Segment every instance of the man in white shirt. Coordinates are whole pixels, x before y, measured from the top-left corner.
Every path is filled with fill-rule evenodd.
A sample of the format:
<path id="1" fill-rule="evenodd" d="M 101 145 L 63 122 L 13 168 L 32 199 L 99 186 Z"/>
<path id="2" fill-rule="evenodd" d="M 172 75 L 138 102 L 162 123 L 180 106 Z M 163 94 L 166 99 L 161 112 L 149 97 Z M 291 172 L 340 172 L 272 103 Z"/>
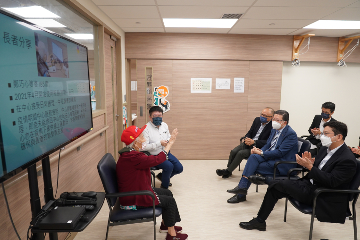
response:
<path id="1" fill-rule="evenodd" d="M 322 106 L 321 111 L 322 109 L 321 115 L 315 115 L 315 116 L 311 125 L 308 130 L 311 135 L 305 140 L 309 140 L 311 144 L 311 148 L 309 152 L 314 156 L 317 154 L 318 150 L 321 146 L 320 137 L 324 129 L 324 123 L 331 121 L 336 121 L 332 116 L 335 110 L 335 104 L 331 102 L 326 102 L 322 104 Z"/>
<path id="2" fill-rule="evenodd" d="M 158 106 L 154 106 L 150 108 L 149 113 L 150 121 L 146 124 L 147 126 L 143 133 L 146 140 L 146 146 L 141 150 L 149 152 L 152 155 L 156 155 L 160 153 L 166 146 L 171 136 L 169 131 L 168 126 L 165 122 L 162 122 L 163 112 L 162 108 Z M 157 178 L 162 181 L 161 187 L 166 189 L 171 185 L 170 178 L 177 174 L 179 174 L 183 171 L 183 167 L 177 158 L 169 152 L 168 155 L 168 160 L 156 166 L 156 168 L 163 169 L 162 173 L 157 174 Z"/>

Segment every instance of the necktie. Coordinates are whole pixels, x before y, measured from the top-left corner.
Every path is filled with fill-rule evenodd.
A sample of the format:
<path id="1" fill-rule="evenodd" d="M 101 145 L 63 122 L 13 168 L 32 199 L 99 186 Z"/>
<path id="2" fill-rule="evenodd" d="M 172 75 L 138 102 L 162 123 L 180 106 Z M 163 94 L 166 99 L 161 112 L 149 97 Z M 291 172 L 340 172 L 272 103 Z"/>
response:
<path id="1" fill-rule="evenodd" d="M 272 138 L 270 149 L 269 147 L 268 151 L 272 150 L 273 146 L 274 148 L 276 144 L 279 136 L 279 133 L 277 133 L 273 139 Z"/>

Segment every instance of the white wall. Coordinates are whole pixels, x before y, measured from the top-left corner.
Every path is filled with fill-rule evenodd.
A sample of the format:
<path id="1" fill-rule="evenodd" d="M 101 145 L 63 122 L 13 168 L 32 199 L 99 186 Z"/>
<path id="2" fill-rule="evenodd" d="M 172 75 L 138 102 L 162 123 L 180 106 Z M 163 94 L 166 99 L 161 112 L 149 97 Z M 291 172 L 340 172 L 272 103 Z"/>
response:
<path id="1" fill-rule="evenodd" d="M 314 115 L 321 113 L 321 107 L 322 103 L 329 101 L 336 104 L 336 108 L 333 117 L 337 120 L 346 123 L 348 127 L 348 135 L 346 139 L 346 144 L 354 147 L 359 145 L 360 127 L 360 111 L 358 106 L 360 91 L 360 64 L 347 63 L 347 67 L 339 67 L 334 63 L 306 62 L 301 62 L 301 67 L 292 67 L 290 62 L 284 62 L 283 67 L 281 97 L 281 101 L 280 105 L 281 109 L 287 110 L 290 115 L 290 126 L 296 131 L 298 136 L 306 135 L 313 119 Z"/>

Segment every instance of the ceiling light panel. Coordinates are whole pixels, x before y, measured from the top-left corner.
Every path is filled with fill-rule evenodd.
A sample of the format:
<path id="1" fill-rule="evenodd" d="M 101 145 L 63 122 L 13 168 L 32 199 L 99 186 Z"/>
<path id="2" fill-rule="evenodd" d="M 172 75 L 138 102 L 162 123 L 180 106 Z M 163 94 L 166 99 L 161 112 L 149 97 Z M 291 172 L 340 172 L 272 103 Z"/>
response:
<path id="1" fill-rule="evenodd" d="M 319 20 L 303 28 L 308 29 L 356 29 L 360 30 L 360 21 L 352 21 L 334 20 Z"/>
<path id="2" fill-rule="evenodd" d="M 42 27 L 57 28 L 62 27 L 66 27 L 66 26 L 52 19 L 25 19 L 25 20 L 35 24 Z"/>
<path id="3" fill-rule="evenodd" d="M 190 19 L 170 18 L 164 18 L 163 20 L 166 28 L 170 27 L 171 28 L 230 28 L 236 23 L 238 19 Z"/>
<path id="4" fill-rule="evenodd" d="M 59 16 L 40 6 L 32 6 L 30 7 L 9 8 L 2 8 L 8 11 L 18 15 L 24 18 L 60 18 Z"/>

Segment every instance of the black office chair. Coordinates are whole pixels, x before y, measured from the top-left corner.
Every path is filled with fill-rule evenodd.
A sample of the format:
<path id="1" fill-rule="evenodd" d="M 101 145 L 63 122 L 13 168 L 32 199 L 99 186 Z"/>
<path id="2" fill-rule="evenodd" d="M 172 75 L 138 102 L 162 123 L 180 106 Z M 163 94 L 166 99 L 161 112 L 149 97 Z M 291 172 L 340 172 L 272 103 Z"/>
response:
<path id="1" fill-rule="evenodd" d="M 154 223 L 154 240 L 156 239 L 156 218 L 162 214 L 162 209 L 159 207 L 155 207 L 155 200 L 156 196 L 152 192 L 147 190 L 118 193 L 118 189 L 116 171 L 116 165 L 115 160 L 111 154 L 107 152 L 99 162 L 97 167 L 106 195 L 105 195 L 109 208 L 109 215 L 106 234 L 106 240 L 108 235 L 109 226 L 121 225 L 153 221 Z M 153 207 L 136 209 L 136 211 L 132 210 L 121 210 L 120 205 L 118 198 L 128 196 L 133 196 L 135 195 L 148 195 L 152 197 L 153 201 Z"/>
<path id="2" fill-rule="evenodd" d="M 299 211 L 305 214 L 311 214 L 311 219 L 309 236 L 309 240 L 313 239 L 312 238 L 313 226 L 315 214 L 315 210 L 318 196 L 322 193 L 341 193 L 349 195 L 349 202 L 353 201 L 352 202 L 352 215 L 354 234 L 354 239 L 357 240 L 357 231 L 356 216 L 356 212 L 355 205 L 359 196 L 360 190 L 358 190 L 360 183 L 360 161 L 357 161 L 357 169 L 356 173 L 351 182 L 348 190 L 344 190 L 330 189 L 320 188 L 315 191 L 315 197 L 313 201 L 313 206 L 308 205 L 300 202 L 292 198 L 289 198 L 290 203 Z M 285 209 L 284 216 L 284 222 L 286 222 L 287 209 Z M 351 216 L 351 212 L 347 212 L 347 217 Z"/>
<path id="3" fill-rule="evenodd" d="M 302 172 L 302 176 L 303 176 L 306 169 L 296 163 L 297 162 L 291 161 L 279 161 L 275 163 L 274 167 L 274 171 L 273 175 L 267 175 L 264 177 L 273 177 L 271 178 L 277 180 L 288 179 L 299 179 L 298 173 Z M 298 152 L 297 154 L 301 156 L 305 151 L 309 151 L 310 147 L 311 147 L 311 143 L 308 141 L 298 137 Z M 295 168 L 290 169 L 287 175 L 277 175 L 277 166 L 281 164 L 293 164 Z M 258 185 L 256 185 L 256 192 L 258 192 Z M 260 175 L 262 175 L 258 173 L 254 174 Z"/>

